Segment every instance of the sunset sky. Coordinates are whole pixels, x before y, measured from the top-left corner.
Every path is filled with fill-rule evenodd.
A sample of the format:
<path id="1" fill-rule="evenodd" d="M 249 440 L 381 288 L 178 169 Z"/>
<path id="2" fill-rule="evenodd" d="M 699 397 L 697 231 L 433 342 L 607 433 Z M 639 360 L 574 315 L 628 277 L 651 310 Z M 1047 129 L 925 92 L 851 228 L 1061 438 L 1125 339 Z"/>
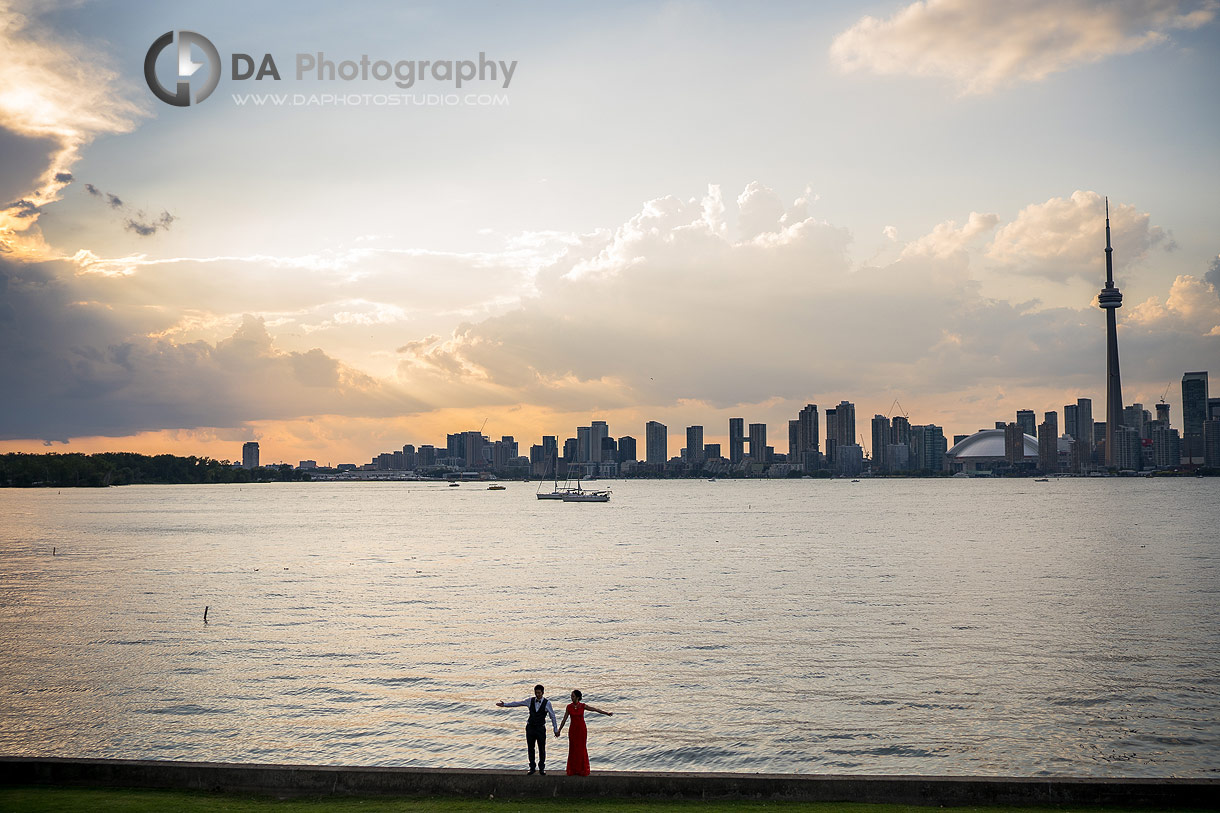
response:
<path id="1" fill-rule="evenodd" d="M 242 441 L 259 440 L 264 461 L 360 462 L 405 444 L 443 444 L 445 433 L 479 428 L 529 444 L 598 419 L 641 440 L 648 419 L 667 423 L 676 455 L 685 425 L 705 424 L 707 442 L 723 442 L 731 415 L 766 424 L 776 451 L 787 452 L 787 423 L 805 403 L 855 402 L 861 432 L 874 413 L 897 414 L 960 434 L 1092 396 L 1095 418 L 1104 415 L 1104 317 L 1093 301 L 1104 279 L 1104 196 L 1111 206 L 1125 402 L 1169 400 L 1179 430 L 1182 372 L 1220 369 L 1220 9 L 1214 0 L 805 3 L 196 3 L 0 3 L 0 300 L 0 451 L 131 451 L 239 458 Z M 210 98 L 185 108 L 159 102 L 143 79 L 144 54 L 162 33 L 198 31 L 220 52 L 221 80 Z M 473 80 L 461 89 L 429 74 L 402 90 L 391 81 L 296 78 L 298 52 L 340 60 L 516 61 L 511 81 Z M 409 104 L 256 104 L 235 96 L 407 95 Z M 273 55 L 281 80 L 233 80 L 230 54 Z M 176 72 L 176 45 L 156 65 L 168 85 Z"/>

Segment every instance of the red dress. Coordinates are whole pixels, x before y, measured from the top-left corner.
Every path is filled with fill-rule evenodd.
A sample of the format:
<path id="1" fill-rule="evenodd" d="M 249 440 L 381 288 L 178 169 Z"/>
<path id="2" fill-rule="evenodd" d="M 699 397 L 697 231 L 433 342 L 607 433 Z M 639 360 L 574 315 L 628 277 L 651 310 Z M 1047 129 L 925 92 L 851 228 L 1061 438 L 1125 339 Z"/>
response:
<path id="1" fill-rule="evenodd" d="M 585 703 L 573 703 L 566 706 L 566 711 L 570 718 L 571 723 L 568 736 L 569 742 L 569 751 L 566 769 L 566 775 L 587 776 L 591 773 L 587 748 L 587 729 L 584 717 Z"/>

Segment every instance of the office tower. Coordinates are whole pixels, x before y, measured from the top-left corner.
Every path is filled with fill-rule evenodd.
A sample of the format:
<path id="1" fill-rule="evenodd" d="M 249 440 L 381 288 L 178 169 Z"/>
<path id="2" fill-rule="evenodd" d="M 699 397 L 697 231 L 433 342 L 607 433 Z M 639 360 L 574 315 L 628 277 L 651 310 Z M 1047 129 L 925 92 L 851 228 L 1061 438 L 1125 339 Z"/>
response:
<path id="1" fill-rule="evenodd" d="M 242 451 L 242 468 L 251 469 L 259 467 L 259 446 L 258 442 L 251 441 L 243 444 Z"/>
<path id="2" fill-rule="evenodd" d="M 889 471 L 888 462 L 888 447 L 890 443 L 892 429 L 888 418 L 877 413 L 872 420 L 872 468 L 875 473 L 885 473 Z"/>
<path id="3" fill-rule="evenodd" d="M 789 462 L 793 462 L 801 465 L 804 471 L 813 471 L 818 468 L 820 453 L 818 407 L 814 404 L 807 404 L 798 414 L 797 450 L 795 458 L 791 458 Z"/>
<path id="4" fill-rule="evenodd" d="M 1147 435 L 1145 427 L 1145 411 L 1141 402 L 1125 407 L 1123 411 L 1123 425 L 1128 426 L 1136 430 L 1141 439 L 1145 439 Z"/>
<path id="5" fill-rule="evenodd" d="M 687 462 L 694 466 L 700 465 L 704 460 L 704 428 L 701 424 L 686 427 L 686 440 Z"/>
<path id="6" fill-rule="evenodd" d="M 618 439 L 618 453 L 617 460 L 620 464 L 627 462 L 635 462 L 637 458 L 636 439 L 631 436 L 624 436 Z"/>
<path id="7" fill-rule="evenodd" d="M 1206 414 L 1208 420 L 1215 419 L 1220 419 L 1220 398 L 1212 397 L 1207 398 L 1207 410 Z"/>
<path id="8" fill-rule="evenodd" d="M 717 443 L 715 444 L 709 443 L 704 445 L 704 450 L 705 460 L 716 460 L 721 458 L 721 446 Z"/>
<path id="9" fill-rule="evenodd" d="M 1123 425 L 1111 435 L 1115 444 L 1114 466 L 1120 470 L 1128 470 L 1139 471 L 1143 467 L 1142 450 L 1142 444 L 1138 431 L 1134 428 Z"/>
<path id="10" fill-rule="evenodd" d="M 838 447 L 837 456 L 837 465 L 840 473 L 846 476 L 857 476 L 863 472 L 863 448 L 858 444 L 845 444 Z"/>
<path id="11" fill-rule="evenodd" d="M 1203 424 L 1207 418 L 1208 388 L 1207 371 L 1186 372 L 1182 379 L 1182 412 L 1183 416 L 1182 441 L 1184 462 L 1191 464 L 1201 464 L 1203 460 Z"/>
<path id="12" fill-rule="evenodd" d="M 1203 423 L 1203 466 L 1220 469 L 1220 418 L 1212 418 Z"/>
<path id="13" fill-rule="evenodd" d="M 1156 420 L 1160 422 L 1166 428 L 1170 427 L 1170 405 L 1162 401 L 1155 406 L 1156 412 Z"/>
<path id="14" fill-rule="evenodd" d="M 1005 425 L 1005 457 L 1009 465 L 1014 467 L 1021 465 L 1024 461 L 1024 432 L 1021 426 L 1014 421 Z"/>
<path id="15" fill-rule="evenodd" d="M 1167 426 L 1158 426 L 1152 433 L 1153 457 L 1154 467 L 1160 469 L 1177 468 L 1181 463 L 1181 445 L 1178 431 Z"/>
<path id="16" fill-rule="evenodd" d="M 744 418 L 729 418 L 729 441 L 730 463 L 735 464 L 739 464 L 744 456 Z"/>
<path id="17" fill-rule="evenodd" d="M 600 460 L 604 462 L 618 461 L 618 443 L 613 437 L 606 437 L 602 439 Z"/>
<path id="18" fill-rule="evenodd" d="M 505 468 L 511 458 L 509 453 L 510 449 L 509 445 L 502 440 L 491 443 L 491 465 L 493 469 L 498 470 Z"/>
<path id="19" fill-rule="evenodd" d="M 825 457 L 827 466 L 833 470 L 837 463 L 836 448 L 838 444 L 837 437 L 839 421 L 836 407 L 827 408 L 825 415 L 826 421 L 826 434 Z"/>
<path id="20" fill-rule="evenodd" d="M 645 428 L 646 463 L 653 465 L 664 465 L 668 459 L 668 441 L 667 428 L 664 424 L 654 421 L 648 421 Z"/>
<path id="21" fill-rule="evenodd" d="M 567 438 L 564 443 L 561 458 L 564 462 L 573 463 L 578 462 L 579 448 L 579 442 L 578 438 Z"/>
<path id="22" fill-rule="evenodd" d="M 843 473 L 848 473 L 843 468 L 838 458 L 837 447 L 849 445 L 856 445 L 855 436 L 855 416 L 854 405 L 844 400 L 835 407 L 826 409 L 826 444 L 825 453 L 828 466 L 833 470 Z"/>
<path id="23" fill-rule="evenodd" d="M 426 444 L 420 446 L 418 452 L 418 465 L 420 469 L 436 466 L 436 450 L 434 446 Z"/>
<path id="24" fill-rule="evenodd" d="M 464 460 L 466 449 L 465 433 L 455 433 L 446 435 L 446 447 L 447 457 L 458 460 Z"/>
<path id="25" fill-rule="evenodd" d="M 465 466 L 472 469 L 482 467 L 488 462 L 483 451 L 487 445 L 487 440 L 479 431 L 472 431 L 464 432 L 464 452 Z"/>
<path id="26" fill-rule="evenodd" d="M 595 457 L 592 462 L 601 462 L 602 458 L 602 452 L 605 447 L 604 440 L 609 437 L 608 424 L 604 421 L 591 421 L 591 446 L 595 453 Z"/>
<path id="27" fill-rule="evenodd" d="M 793 463 L 801 459 L 802 448 L 800 436 L 800 423 L 799 419 L 790 419 L 788 422 L 788 439 L 789 443 L 788 462 Z"/>
<path id="28" fill-rule="evenodd" d="M 412 444 L 405 444 L 402 449 L 405 470 L 416 470 L 418 463 L 415 446 Z"/>
<path id="29" fill-rule="evenodd" d="M 1016 414 L 1016 422 L 1021 428 L 1024 434 L 1036 437 L 1037 435 L 1035 411 L 1031 410 L 1018 410 Z"/>
<path id="30" fill-rule="evenodd" d="M 1092 403 L 1090 398 L 1077 398 L 1077 418 L 1075 426 L 1079 434 L 1072 436 L 1083 443 L 1084 447 L 1081 452 L 1085 460 L 1091 462 L 1094 445 L 1094 433 L 1093 429 L 1094 423 L 1092 415 Z"/>
<path id="31" fill-rule="evenodd" d="M 1070 404 L 1063 407 L 1064 423 L 1064 433 L 1071 436 L 1074 440 L 1078 438 L 1078 428 L 1077 424 L 1078 420 L 1079 410 L 1078 406 L 1074 404 Z"/>
<path id="32" fill-rule="evenodd" d="M 911 427 L 911 468 L 916 471 L 931 472 L 941 471 L 944 466 L 944 457 L 948 449 L 948 445 L 942 427 L 931 424 Z"/>
<path id="33" fill-rule="evenodd" d="M 760 423 L 753 423 L 749 425 L 749 455 L 751 462 L 757 464 L 766 462 L 766 424 Z"/>
<path id="34" fill-rule="evenodd" d="M 510 460 L 519 457 L 519 448 L 518 444 L 515 440 L 514 436 L 502 436 L 501 443 L 504 445 L 507 456 Z"/>
<path id="35" fill-rule="evenodd" d="M 1118 452 L 1115 441 L 1115 435 L 1122 422 L 1122 401 L 1116 323 L 1116 310 L 1121 307 L 1122 296 L 1113 279 L 1112 254 L 1110 227 L 1107 197 L 1106 206 L 1106 281 L 1105 286 L 1098 296 L 1098 305 L 1106 312 L 1107 328 L 1107 392 L 1105 454 L 1105 466 L 1114 467 L 1118 465 Z"/>
<path id="36" fill-rule="evenodd" d="M 1058 429 L 1057 412 L 1045 412 L 1044 420 L 1038 428 L 1038 441 L 1039 469 L 1045 473 L 1053 473 L 1058 471 Z"/>

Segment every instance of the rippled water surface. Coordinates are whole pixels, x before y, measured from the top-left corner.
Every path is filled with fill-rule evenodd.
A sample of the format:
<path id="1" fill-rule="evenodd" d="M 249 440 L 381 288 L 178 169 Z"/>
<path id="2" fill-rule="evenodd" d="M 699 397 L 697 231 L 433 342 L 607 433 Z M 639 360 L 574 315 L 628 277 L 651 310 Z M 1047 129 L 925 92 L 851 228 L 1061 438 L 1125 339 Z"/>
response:
<path id="1" fill-rule="evenodd" d="M 529 483 L 494 492 L 472 484 L 313 484 L 129 487 L 100 490 L 0 491 L 0 754 L 271 762 L 515 768 L 524 766 L 524 709 L 496 709 L 495 701 L 523 699 L 542 681 L 559 710 L 572 687 L 615 717 L 592 716 L 588 743 L 594 769 L 893 774 L 1207 776 L 1220 774 L 1220 479 L 1055 481 L 614 482 L 611 504 L 538 502 Z M 567 743 L 551 741 L 553 765 L 561 765 Z"/>

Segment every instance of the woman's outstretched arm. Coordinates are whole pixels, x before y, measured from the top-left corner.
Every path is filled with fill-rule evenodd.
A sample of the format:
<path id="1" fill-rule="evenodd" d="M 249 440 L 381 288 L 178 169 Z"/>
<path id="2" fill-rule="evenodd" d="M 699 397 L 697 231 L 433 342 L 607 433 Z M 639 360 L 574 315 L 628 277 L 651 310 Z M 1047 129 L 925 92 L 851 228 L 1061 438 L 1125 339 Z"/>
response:
<path id="1" fill-rule="evenodd" d="M 591 711 L 608 716 L 613 716 L 613 712 L 604 711 L 590 705 L 586 704 L 585 707 L 587 710 Z"/>

